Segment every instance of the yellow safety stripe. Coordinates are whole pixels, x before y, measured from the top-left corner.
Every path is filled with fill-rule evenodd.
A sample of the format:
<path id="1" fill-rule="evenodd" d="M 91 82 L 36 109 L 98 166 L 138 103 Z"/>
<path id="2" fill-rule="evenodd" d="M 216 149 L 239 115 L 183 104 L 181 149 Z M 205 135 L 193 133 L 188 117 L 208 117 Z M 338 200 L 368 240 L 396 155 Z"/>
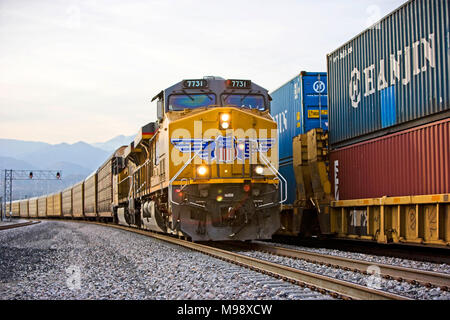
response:
<path id="1" fill-rule="evenodd" d="M 417 204 L 432 203 L 450 203 L 450 194 L 437 194 L 433 195 L 422 195 L 414 196 L 392 197 L 373 198 L 363 199 L 344 200 L 332 201 L 331 204 L 332 207 L 340 207 L 363 206 L 368 206 L 391 205 Z"/>

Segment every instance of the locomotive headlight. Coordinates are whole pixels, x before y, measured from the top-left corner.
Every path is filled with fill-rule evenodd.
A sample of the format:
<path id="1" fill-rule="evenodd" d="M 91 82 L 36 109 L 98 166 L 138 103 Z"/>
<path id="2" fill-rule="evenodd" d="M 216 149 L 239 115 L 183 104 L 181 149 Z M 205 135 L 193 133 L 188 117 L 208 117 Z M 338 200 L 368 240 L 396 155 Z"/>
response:
<path id="1" fill-rule="evenodd" d="M 221 114 L 220 115 L 220 129 L 225 130 L 229 128 L 230 128 L 230 124 L 231 116 L 229 113 L 223 113 Z"/>
<path id="2" fill-rule="evenodd" d="M 221 129 L 228 129 L 229 127 L 229 122 L 221 122 L 220 127 L 221 125 Z"/>
<path id="3" fill-rule="evenodd" d="M 228 122 L 230 119 L 230 114 L 226 113 L 222 113 L 220 118 L 222 122 Z"/>
<path id="4" fill-rule="evenodd" d="M 202 176 L 206 175 L 207 171 L 207 167 L 203 165 L 199 166 L 197 169 L 197 173 L 201 176 Z"/>
<path id="5" fill-rule="evenodd" d="M 264 171 L 264 168 L 261 166 L 259 165 L 255 167 L 255 173 L 259 175 L 262 175 Z"/>

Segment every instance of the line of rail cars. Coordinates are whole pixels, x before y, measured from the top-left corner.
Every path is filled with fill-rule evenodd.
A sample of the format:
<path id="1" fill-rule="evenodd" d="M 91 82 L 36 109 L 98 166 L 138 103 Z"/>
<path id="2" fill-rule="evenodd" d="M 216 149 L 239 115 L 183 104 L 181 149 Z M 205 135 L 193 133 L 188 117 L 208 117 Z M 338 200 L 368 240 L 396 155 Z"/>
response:
<path id="1" fill-rule="evenodd" d="M 14 201 L 12 203 L 12 216 L 24 218 L 43 217 L 47 217 L 51 218 L 55 217 L 80 218 L 113 218 L 112 204 L 113 194 L 112 182 L 113 178 L 112 173 L 112 167 L 116 158 L 122 156 L 126 146 L 119 148 L 104 162 L 100 168 L 89 176 L 84 180 L 71 187 L 59 192 L 34 198 Z M 7 213 L 9 210 L 9 204 L 7 204 Z"/>
<path id="2" fill-rule="evenodd" d="M 158 121 L 143 126 L 131 143 L 118 149 L 110 158 L 85 180 L 61 192 L 32 199 L 21 201 L 23 217 L 65 217 L 89 219 L 110 219 L 119 224 L 187 237 L 194 241 L 211 240 L 235 240 L 268 239 L 280 228 L 279 212 L 280 202 L 286 199 L 286 183 L 278 171 L 277 125 L 270 115 L 270 97 L 267 90 L 248 80 L 228 80 L 218 77 L 205 77 L 201 79 L 184 80 L 160 92 L 153 100 L 157 100 Z M 13 212 L 19 212 L 19 202 L 13 202 Z"/>
<path id="3" fill-rule="evenodd" d="M 282 227 L 279 234 L 290 235 L 326 234 L 342 238 L 375 241 L 382 243 L 400 243 L 450 246 L 450 154 L 449 53 L 449 2 L 445 0 L 411 0 L 327 56 L 328 71 L 326 75 L 327 84 L 315 78 L 316 87 L 324 90 L 329 98 L 320 103 L 320 96 L 315 96 L 316 103 L 313 109 L 328 102 L 328 118 L 329 130 L 318 123 L 310 132 L 305 127 L 310 115 L 321 115 L 320 110 L 308 115 L 301 92 L 305 92 L 302 86 L 294 87 L 304 75 L 315 73 L 303 73 L 273 93 L 273 116 L 277 117 L 284 112 L 291 114 L 279 129 L 279 133 L 289 139 L 280 140 L 280 168 L 286 164 L 291 175 L 288 181 L 294 187 L 281 211 Z"/>

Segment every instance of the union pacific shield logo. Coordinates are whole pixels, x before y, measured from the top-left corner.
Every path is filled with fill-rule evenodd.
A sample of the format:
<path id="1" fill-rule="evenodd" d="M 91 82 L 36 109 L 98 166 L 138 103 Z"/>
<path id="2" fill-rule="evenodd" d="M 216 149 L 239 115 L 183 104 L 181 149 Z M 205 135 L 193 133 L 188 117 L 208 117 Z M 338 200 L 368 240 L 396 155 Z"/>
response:
<path id="1" fill-rule="evenodd" d="M 199 157 L 203 160 L 210 162 L 215 161 L 218 163 L 232 163 L 237 159 L 242 161 L 251 158 L 252 154 L 260 152 L 265 153 L 269 151 L 275 142 L 275 138 L 247 139 L 238 139 L 230 135 L 226 136 L 219 136 L 215 139 L 171 139 L 171 142 L 177 150 L 183 153 L 195 153 L 199 152 Z"/>
<path id="2" fill-rule="evenodd" d="M 216 161 L 220 163 L 227 163 L 234 162 L 237 156 L 237 149 L 235 146 L 235 140 L 232 136 L 228 136 L 224 137 L 223 136 L 219 136 L 216 141 L 217 148 L 216 152 Z"/>

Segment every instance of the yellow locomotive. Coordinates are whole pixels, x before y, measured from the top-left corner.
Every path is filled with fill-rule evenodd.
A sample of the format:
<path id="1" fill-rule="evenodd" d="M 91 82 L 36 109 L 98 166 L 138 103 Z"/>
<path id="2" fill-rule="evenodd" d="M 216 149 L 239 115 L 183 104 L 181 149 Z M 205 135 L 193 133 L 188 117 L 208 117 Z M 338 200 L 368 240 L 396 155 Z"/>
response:
<path id="1" fill-rule="evenodd" d="M 280 228 L 279 205 L 286 199 L 286 181 L 278 172 L 277 124 L 270 115 L 270 97 L 267 90 L 247 80 L 227 80 L 217 77 L 206 77 L 202 79 L 184 80 L 160 92 L 152 101 L 157 100 L 157 121 L 142 127 L 133 142 L 124 149 L 121 155 L 112 158 L 112 214 L 117 223 L 186 237 L 195 241 L 268 239 Z"/>

